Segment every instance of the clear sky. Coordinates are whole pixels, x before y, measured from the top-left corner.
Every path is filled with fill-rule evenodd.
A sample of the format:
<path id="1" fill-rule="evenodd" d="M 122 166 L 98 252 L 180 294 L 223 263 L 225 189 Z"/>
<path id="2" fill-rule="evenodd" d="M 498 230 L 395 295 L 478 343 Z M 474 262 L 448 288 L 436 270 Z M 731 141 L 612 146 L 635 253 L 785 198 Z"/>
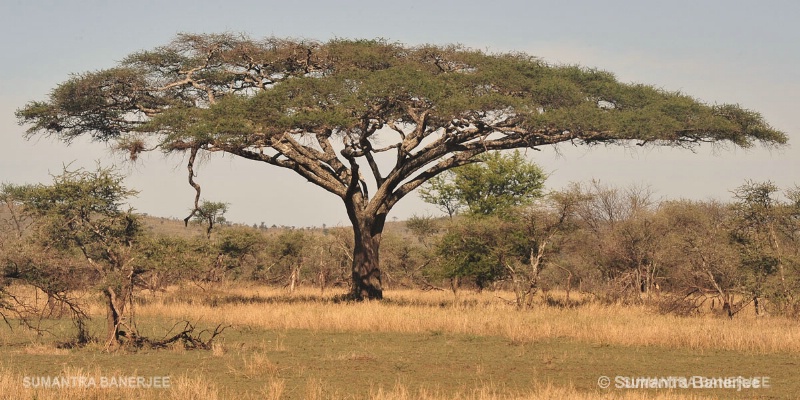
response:
<path id="1" fill-rule="evenodd" d="M 386 38 L 412 45 L 457 43 L 490 51 L 523 51 L 553 63 L 579 64 L 614 72 L 621 81 L 651 84 L 667 90 L 683 92 L 709 103 L 734 103 L 761 112 L 773 126 L 790 134 L 790 146 L 782 149 L 722 150 L 703 146 L 695 152 L 659 148 L 634 151 L 618 147 L 585 148 L 562 145 L 558 151 L 527 152 L 530 158 L 552 174 L 547 183 L 551 190 L 595 178 L 612 185 L 648 184 L 662 198 L 730 199 L 730 191 L 748 180 L 771 180 L 785 189 L 800 182 L 800 1 L 782 1 L 516 1 L 352 1 L 308 0 L 304 1 L 234 0 L 220 1 L 0 0 L 0 133 L 4 138 L 0 151 L 0 182 L 21 183 L 46 182 L 66 164 L 91 168 L 97 163 L 121 166 L 128 175 L 127 184 L 141 192 L 131 203 L 139 212 L 168 217 L 185 217 L 194 195 L 186 180 L 185 159 L 151 154 L 133 165 L 99 145 L 77 142 L 69 147 L 49 139 L 24 140 L 13 113 L 30 100 L 44 100 L 50 90 L 74 73 L 110 67 L 129 53 L 166 44 L 178 33 L 244 32 L 255 38 L 273 35 L 325 40 L 335 37 L 358 38 Z M 230 202 L 229 219 L 238 222 L 297 226 L 348 225 L 347 218 L 340 200 L 288 171 L 228 157 L 212 157 L 200 167 L 198 179 L 208 200 Z M 414 214 L 439 214 L 412 194 L 398 204 L 389 216 L 404 219 Z"/>

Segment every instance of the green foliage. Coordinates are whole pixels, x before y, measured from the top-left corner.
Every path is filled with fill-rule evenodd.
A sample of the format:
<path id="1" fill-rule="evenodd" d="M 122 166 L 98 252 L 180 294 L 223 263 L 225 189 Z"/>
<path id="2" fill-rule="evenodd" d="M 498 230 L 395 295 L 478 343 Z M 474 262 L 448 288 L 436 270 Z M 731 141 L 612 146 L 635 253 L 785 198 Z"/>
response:
<path id="1" fill-rule="evenodd" d="M 715 201 L 701 202 L 683 200 L 663 202 L 658 209 L 657 217 L 661 222 L 661 233 L 660 246 L 671 250 L 668 258 L 664 259 L 667 290 L 683 292 L 689 288 L 706 288 L 707 292 L 716 295 L 727 295 L 740 289 L 745 277 L 738 266 L 736 249 L 732 246 L 729 237 L 730 217 L 729 206 Z"/>
<path id="2" fill-rule="evenodd" d="M 779 199 L 779 189 L 773 182 L 753 182 L 749 181 L 732 192 L 736 201 L 733 206 L 731 237 L 739 252 L 743 276 L 747 277 L 746 284 L 747 290 L 754 296 L 764 296 L 773 300 L 782 307 L 797 307 L 795 300 L 795 292 L 800 286 L 800 279 L 794 274 L 789 273 L 791 267 L 796 268 L 798 260 L 797 255 L 797 219 L 798 215 L 796 205 L 793 201 L 791 191 L 787 192 L 788 202 Z"/>
<path id="3" fill-rule="evenodd" d="M 216 224 L 223 224 L 227 221 L 224 215 L 228 210 L 229 204 L 220 202 L 212 202 L 204 200 L 199 204 L 197 211 L 193 216 L 193 220 L 198 223 L 212 222 Z"/>
<path id="4" fill-rule="evenodd" d="M 776 246 L 776 223 L 779 218 L 780 208 L 778 200 L 774 197 L 778 192 L 778 187 L 771 182 L 748 182 L 733 191 L 736 202 L 733 208 L 734 214 L 734 225 L 731 233 L 732 239 L 738 246 L 741 252 L 741 263 L 743 267 L 751 272 L 753 290 L 758 291 L 767 277 L 777 273 L 780 265 L 780 255 Z"/>
<path id="5" fill-rule="evenodd" d="M 481 157 L 481 163 L 465 165 L 456 170 L 455 185 L 460 197 L 470 213 L 484 215 L 488 215 L 506 210 L 512 207 L 530 203 L 535 198 L 540 197 L 546 176 L 537 165 L 526 162 L 523 156 L 517 150 L 513 154 L 505 156 L 497 152 L 489 153 Z"/>
<path id="6" fill-rule="evenodd" d="M 31 232 L 16 239 L 20 253 L 15 255 L 0 254 L 1 263 L 14 265 L 16 279 L 25 284 L 38 288 L 48 295 L 48 300 L 66 304 L 73 315 L 78 331 L 78 341 L 84 343 L 89 339 L 84 322 L 88 317 L 69 293 L 92 286 L 106 295 L 108 310 L 107 345 L 116 344 L 121 336 L 119 329 L 124 308 L 129 301 L 134 287 L 143 272 L 142 264 L 134 264 L 136 247 L 143 234 L 139 218 L 129 210 L 123 212 L 121 208 L 125 200 L 136 192 L 126 188 L 122 183 L 123 178 L 111 169 L 98 167 L 95 171 L 78 170 L 72 171 L 65 169 L 62 174 L 54 177 L 51 185 L 31 185 L 23 187 L 4 186 L 2 195 L 7 201 L 11 198 L 22 207 L 25 216 L 33 221 Z"/>
<path id="7" fill-rule="evenodd" d="M 440 229 L 437 222 L 434 218 L 427 216 L 419 216 L 415 215 L 406 220 L 406 226 L 421 242 L 425 243 L 425 239 L 437 233 Z"/>
<path id="8" fill-rule="evenodd" d="M 517 305 L 522 308 L 529 307 L 532 296 L 540 289 L 539 274 L 552 262 L 557 262 L 565 244 L 573 240 L 574 232 L 580 229 L 578 210 L 588 197 L 573 189 L 561 192 L 555 192 L 539 198 L 533 204 L 506 208 L 503 213 L 490 215 L 472 214 L 452 220 L 448 230 L 438 243 L 437 250 L 443 263 L 444 276 L 455 278 L 472 278 L 479 288 L 503 280 L 508 280 L 517 297 Z"/>
<path id="9" fill-rule="evenodd" d="M 286 258 L 291 260 L 295 260 L 303 256 L 303 250 L 307 243 L 307 239 L 306 234 L 299 230 L 287 230 L 278 235 L 270 252 L 277 258 L 282 259 Z"/>
<path id="10" fill-rule="evenodd" d="M 298 230 L 285 230 L 269 241 L 266 251 L 271 261 L 272 274 L 282 280 L 289 278 L 295 270 L 299 271 L 305 264 L 305 260 L 310 249 L 310 237 L 302 231 Z"/>
<path id="11" fill-rule="evenodd" d="M 235 258 L 241 258 L 249 254 L 252 254 L 259 250 L 260 245 L 264 242 L 263 236 L 255 230 L 232 228 L 221 232 L 218 239 L 220 251 L 226 255 Z"/>
<path id="12" fill-rule="evenodd" d="M 510 221 L 494 216 L 479 218 L 463 218 L 454 222 L 442 238 L 437 248 L 442 261 L 443 272 L 446 277 L 471 278 L 479 289 L 487 288 L 491 284 L 506 277 L 508 273 L 508 267 L 525 259 L 528 254 L 527 241 L 521 231 Z"/>
<path id="13" fill-rule="evenodd" d="M 754 142 L 785 143 L 786 135 L 769 127 L 759 114 L 731 105 L 707 106 L 684 94 L 667 92 L 645 85 L 620 84 L 611 73 L 575 66 L 552 66 L 526 54 L 489 54 L 457 46 L 408 46 L 384 40 L 352 40 L 336 39 L 326 43 L 273 38 L 258 41 L 232 34 L 183 35 L 167 46 L 130 55 L 115 68 L 76 75 L 56 88 L 47 101 L 34 101 L 16 112 L 21 123 L 31 124 L 29 133 L 46 132 L 68 140 L 87 133 L 99 140 L 115 140 L 134 132 L 159 136 L 165 149 L 180 148 L 180 142 L 213 140 L 244 147 L 253 133 L 282 133 L 289 130 L 320 132 L 328 130 L 343 132 L 363 129 L 363 116 L 371 115 L 383 121 L 414 123 L 406 111 L 409 104 L 428 108 L 432 131 L 467 116 L 502 111 L 514 115 L 514 125 L 528 131 L 570 131 L 577 137 L 588 131 L 602 132 L 592 140 L 632 139 L 673 144 L 723 140 L 746 147 Z"/>
<path id="14" fill-rule="evenodd" d="M 447 214 L 452 218 L 463 206 L 458 189 L 453 182 L 455 175 L 455 170 L 448 170 L 428 180 L 424 185 L 419 188 L 418 192 L 421 199 L 426 202 L 434 205 Z"/>
<path id="15" fill-rule="evenodd" d="M 121 210 L 124 200 L 137 193 L 123 186 L 123 178 L 110 169 L 99 168 L 95 171 L 78 170 L 74 171 L 65 170 L 61 175 L 55 176 L 52 186 L 38 185 L 30 186 L 20 192 L 21 196 L 20 200 L 28 214 L 40 219 L 44 226 L 42 244 L 47 247 L 54 246 L 63 251 L 77 249 L 92 262 L 105 262 L 108 269 L 117 270 L 123 267 L 127 261 L 129 249 L 141 234 L 141 227 L 137 216 L 130 210 L 125 211 Z"/>
<path id="16" fill-rule="evenodd" d="M 229 204 L 220 202 L 213 202 L 202 200 L 192 212 L 189 217 L 196 223 L 207 224 L 206 233 L 210 239 L 211 232 L 215 224 L 225 224 L 227 221 L 224 215 L 228 210 Z"/>
<path id="17" fill-rule="evenodd" d="M 443 174 L 433 178 L 420 189 L 420 195 L 424 201 L 438 206 L 451 216 L 461 208 L 466 208 L 471 215 L 488 215 L 505 212 L 514 207 L 531 203 L 536 198 L 541 197 L 546 175 L 536 164 L 528 163 L 519 151 L 506 155 L 496 152 L 488 153 L 479 157 L 480 162 L 462 166 L 451 170 L 449 175 Z"/>
<path id="18" fill-rule="evenodd" d="M 260 231 L 242 227 L 227 227 L 219 232 L 216 240 L 211 249 L 219 259 L 214 268 L 221 270 L 215 272 L 222 274 L 227 278 L 234 279 L 256 279 L 262 276 L 262 271 L 267 263 L 266 250 L 270 242 Z"/>
<path id="19" fill-rule="evenodd" d="M 141 238 L 137 247 L 137 258 L 132 261 L 140 272 L 147 271 L 137 281 L 137 285 L 152 290 L 165 290 L 168 286 L 193 281 L 201 281 L 207 277 L 208 267 L 216 255 L 213 248 L 209 244 L 207 240 L 199 238 L 184 238 L 179 236 L 160 233 L 150 233 Z"/>

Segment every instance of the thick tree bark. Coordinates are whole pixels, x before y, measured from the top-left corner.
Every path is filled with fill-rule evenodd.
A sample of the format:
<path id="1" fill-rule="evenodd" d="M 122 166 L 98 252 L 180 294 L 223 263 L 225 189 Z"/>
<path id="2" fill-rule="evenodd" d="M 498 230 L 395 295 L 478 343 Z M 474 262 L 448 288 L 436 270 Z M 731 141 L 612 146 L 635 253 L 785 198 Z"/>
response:
<path id="1" fill-rule="evenodd" d="M 119 329 L 126 304 L 129 300 L 130 290 L 127 286 L 122 289 L 119 297 L 113 287 L 108 287 L 104 292 L 107 302 L 106 306 L 107 310 L 106 347 L 109 350 L 119 347 L 121 333 Z"/>
<path id="2" fill-rule="evenodd" d="M 371 299 L 383 299 L 383 292 L 379 260 L 379 250 L 381 237 L 385 222 L 386 214 L 370 215 L 364 209 L 358 209 L 352 204 L 346 203 L 348 211 L 354 229 L 354 244 L 352 270 L 352 280 L 351 297 L 356 300 Z"/>

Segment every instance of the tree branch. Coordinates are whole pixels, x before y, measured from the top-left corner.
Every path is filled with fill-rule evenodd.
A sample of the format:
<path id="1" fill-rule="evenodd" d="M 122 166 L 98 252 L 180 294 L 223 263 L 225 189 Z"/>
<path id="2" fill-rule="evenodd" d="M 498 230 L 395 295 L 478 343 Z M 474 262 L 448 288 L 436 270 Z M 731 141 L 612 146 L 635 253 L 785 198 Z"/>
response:
<path id="1" fill-rule="evenodd" d="M 201 193 L 201 186 L 194 181 L 194 164 L 199 148 L 197 145 L 193 145 L 190 150 L 190 155 L 189 160 L 187 164 L 188 176 L 188 182 L 195 190 L 194 206 L 190 213 L 184 220 L 185 226 L 188 226 L 188 223 L 191 218 L 200 212 L 199 204 Z"/>

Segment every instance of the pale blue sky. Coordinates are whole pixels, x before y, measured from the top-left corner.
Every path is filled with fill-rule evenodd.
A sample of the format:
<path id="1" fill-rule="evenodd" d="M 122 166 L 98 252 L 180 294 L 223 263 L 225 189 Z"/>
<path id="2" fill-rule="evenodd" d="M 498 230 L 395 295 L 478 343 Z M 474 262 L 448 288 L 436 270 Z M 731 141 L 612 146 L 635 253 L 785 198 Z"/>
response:
<path id="1" fill-rule="evenodd" d="M 78 142 L 69 147 L 48 139 L 24 140 L 12 112 L 30 100 L 39 100 L 70 74 L 109 67 L 131 52 L 166 44 L 178 33 L 244 32 L 254 37 L 275 35 L 325 40 L 335 37 L 364 38 L 382 37 L 410 44 L 455 42 L 490 51 L 524 51 L 554 63 L 577 63 L 614 72 L 621 81 L 645 83 L 691 95 L 709 103 L 735 103 L 761 112 L 773 126 L 790 134 L 790 147 L 771 151 L 760 149 L 727 151 L 701 147 L 696 153 L 666 149 L 632 151 L 617 147 L 587 149 L 561 145 L 559 157 L 554 151 L 529 152 L 530 158 L 552 173 L 547 186 L 557 189 L 572 181 L 585 182 L 595 178 L 614 185 L 647 184 L 662 198 L 730 199 L 729 191 L 747 180 L 772 180 L 782 187 L 800 184 L 800 25 L 800 3 L 793 1 L 558 1 L 279 1 L 128 1 L 0 0 L 0 133 L 5 138 L 0 151 L 0 181 L 18 183 L 49 182 L 49 173 L 59 173 L 63 164 L 92 167 L 95 162 L 123 165 L 129 174 L 128 185 L 142 192 L 132 206 L 151 215 L 185 217 L 194 193 L 186 182 L 184 162 L 180 157 L 165 159 L 154 153 L 133 167 L 101 146 Z M 290 172 L 231 158 L 213 157 L 200 168 L 198 180 L 203 186 L 205 199 L 232 203 L 229 217 L 237 222 L 303 226 L 348 224 L 341 201 Z M 400 218 L 437 212 L 412 195 L 400 202 L 390 216 Z"/>

